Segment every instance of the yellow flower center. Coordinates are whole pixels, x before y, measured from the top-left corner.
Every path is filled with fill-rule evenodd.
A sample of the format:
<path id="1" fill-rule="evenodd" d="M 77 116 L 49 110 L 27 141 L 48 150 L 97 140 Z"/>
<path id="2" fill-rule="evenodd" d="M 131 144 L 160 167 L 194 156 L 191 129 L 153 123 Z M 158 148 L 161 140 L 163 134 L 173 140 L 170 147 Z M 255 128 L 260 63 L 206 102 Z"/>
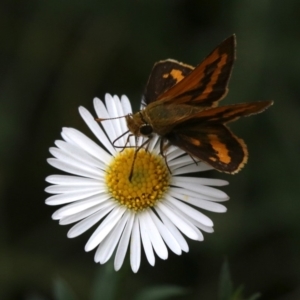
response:
<path id="1" fill-rule="evenodd" d="M 133 161 L 135 150 L 136 149 L 128 148 L 116 156 L 107 168 L 106 183 L 111 194 L 120 204 L 124 205 L 129 209 L 136 211 L 140 211 L 153 206 L 160 200 L 169 187 L 170 179 L 170 175 L 166 165 L 162 157 L 158 155 L 148 152 L 143 149 L 139 150 L 133 165 Z M 132 167 L 133 166 L 133 171 L 131 179 L 129 179 Z"/>

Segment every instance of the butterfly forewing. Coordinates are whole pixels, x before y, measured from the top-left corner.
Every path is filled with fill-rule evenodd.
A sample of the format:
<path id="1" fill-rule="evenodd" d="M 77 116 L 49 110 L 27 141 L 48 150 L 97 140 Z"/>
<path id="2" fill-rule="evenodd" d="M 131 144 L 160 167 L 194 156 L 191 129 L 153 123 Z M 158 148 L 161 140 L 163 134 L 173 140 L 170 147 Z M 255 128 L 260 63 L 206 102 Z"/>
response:
<path id="1" fill-rule="evenodd" d="M 181 126 L 185 126 L 190 123 L 196 123 L 200 125 L 207 121 L 212 122 L 225 124 L 236 120 L 244 116 L 249 116 L 253 114 L 261 113 L 266 109 L 273 104 L 273 101 L 260 101 L 262 102 L 243 103 L 224 106 L 217 107 L 209 109 L 199 111 L 199 112 L 189 116 L 178 125 Z"/>
<path id="2" fill-rule="evenodd" d="M 223 42 L 213 51 L 187 76 L 178 83 L 159 96 L 157 100 L 165 103 L 180 104 L 188 104 L 203 107 L 209 107 L 216 106 L 218 101 L 222 99 L 227 94 L 227 86 L 235 57 L 235 36 L 233 35 Z"/>
<path id="3" fill-rule="evenodd" d="M 152 102 L 156 101 L 159 96 L 176 84 L 184 78 L 189 74 L 190 74 L 194 67 L 179 62 L 171 59 L 160 61 L 155 64 L 150 74 L 144 93 L 144 104 L 147 105 Z"/>

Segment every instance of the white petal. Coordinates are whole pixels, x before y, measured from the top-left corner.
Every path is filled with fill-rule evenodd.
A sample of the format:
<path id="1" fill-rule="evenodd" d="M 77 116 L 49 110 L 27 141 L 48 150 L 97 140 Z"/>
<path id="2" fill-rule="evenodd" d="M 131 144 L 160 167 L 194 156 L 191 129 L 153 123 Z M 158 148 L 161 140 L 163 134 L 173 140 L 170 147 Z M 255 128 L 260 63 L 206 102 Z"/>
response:
<path id="1" fill-rule="evenodd" d="M 194 220 L 191 216 L 191 214 L 188 214 L 185 212 L 183 212 L 174 205 L 168 201 L 165 201 L 165 204 L 168 208 L 169 209 L 180 218 L 180 220 L 189 226 L 194 229 L 194 230 L 198 235 L 198 236 L 197 240 L 202 241 L 204 240 L 203 234 L 202 233 L 197 226 L 195 226 L 194 222 L 191 222 L 190 219 L 191 218 Z M 186 215 L 188 215 L 190 218 L 186 218 Z"/>
<path id="2" fill-rule="evenodd" d="M 174 188 L 170 188 L 172 189 L 169 189 L 169 195 L 181 200 L 191 205 L 207 210 L 215 212 L 222 213 L 227 211 L 227 208 L 223 205 L 214 202 L 209 200 L 205 200 L 198 198 L 192 197 L 188 195 L 185 194 L 185 190 L 183 188 L 182 190 Z"/>
<path id="3" fill-rule="evenodd" d="M 74 186 L 88 186 L 95 187 L 99 185 L 99 180 L 95 180 L 95 179 L 81 177 L 77 176 L 65 175 L 51 175 L 47 177 L 46 178 L 45 180 L 49 183 L 61 185 Z"/>
<path id="4" fill-rule="evenodd" d="M 108 120 L 113 117 L 108 113 L 107 109 L 104 104 L 103 102 L 96 98 L 94 100 L 94 106 L 97 116 L 101 119 L 108 119 L 106 120 L 101 122 L 102 127 L 104 128 L 107 135 L 111 143 L 113 143 L 116 138 L 118 137 L 115 131 L 114 124 L 113 120 Z M 105 99 L 112 98 L 111 95 L 107 94 L 105 95 Z"/>
<path id="5" fill-rule="evenodd" d="M 59 222 L 60 225 L 66 225 L 74 223 L 79 221 L 93 214 L 98 211 L 103 209 L 111 205 L 111 201 L 105 201 L 105 202 L 95 205 L 80 211 L 74 214 L 69 215 L 65 216 L 57 216 L 59 217 L 55 218 L 55 212 L 52 216 L 53 219 L 60 219 Z M 70 206 L 73 205 L 72 203 Z M 78 203 L 73 203 L 76 204 Z"/>
<path id="6" fill-rule="evenodd" d="M 139 136 L 141 137 L 136 137 L 135 136 L 136 140 L 133 145 L 135 145 L 139 147 L 141 147 L 141 145 L 145 144 L 146 147 L 147 143 L 146 144 L 144 143 L 150 139 L 147 137 Z"/>
<path id="7" fill-rule="evenodd" d="M 143 219 L 145 227 L 146 230 L 148 234 L 154 249 L 157 254 L 160 258 L 164 260 L 168 258 L 168 251 L 166 246 L 158 230 L 149 213 L 150 209 L 144 211 L 143 215 Z"/>
<path id="8" fill-rule="evenodd" d="M 188 244 L 183 236 L 177 228 L 169 218 L 160 210 L 156 207 L 155 209 L 158 214 L 163 222 L 180 246 L 180 247 L 184 252 L 188 252 L 189 250 Z"/>
<path id="9" fill-rule="evenodd" d="M 64 141 L 58 140 L 54 142 L 56 143 L 55 144 L 61 151 L 69 156 L 71 156 L 80 161 L 90 166 L 95 167 L 102 169 L 106 169 L 106 164 L 95 158 L 89 154 L 84 150 L 75 145 L 70 144 Z"/>
<path id="10" fill-rule="evenodd" d="M 165 205 L 160 202 L 156 207 L 156 209 L 161 211 L 166 214 L 166 215 L 180 231 L 184 233 L 185 235 L 194 240 L 198 240 L 199 235 L 195 228 L 186 222 L 182 221 L 174 211 Z"/>
<path id="11" fill-rule="evenodd" d="M 185 166 L 195 164 L 195 163 L 189 155 L 183 155 L 168 162 L 168 166 L 172 169 L 172 171 L 182 167 Z"/>
<path id="12" fill-rule="evenodd" d="M 203 224 L 198 221 L 193 219 L 189 216 L 183 212 L 181 213 L 184 215 L 184 219 L 185 218 L 189 221 L 194 225 L 200 229 L 205 232 L 210 233 L 214 232 L 214 231 L 213 227 L 203 225 Z"/>
<path id="13" fill-rule="evenodd" d="M 97 247 L 107 235 L 114 227 L 120 219 L 124 213 L 125 209 L 126 208 L 118 206 L 113 209 L 113 210 L 103 221 L 90 238 L 85 246 L 85 251 L 90 251 Z"/>
<path id="14" fill-rule="evenodd" d="M 169 230 L 153 212 L 150 208 L 149 212 L 152 219 L 160 234 L 167 245 L 170 249 L 172 251 L 176 254 L 179 255 L 182 253 L 181 248 L 179 244 L 172 234 L 171 234 Z"/>
<path id="15" fill-rule="evenodd" d="M 213 233 L 214 231 L 213 227 L 209 227 L 204 225 L 199 222 L 197 222 L 194 220 L 192 220 L 192 223 L 200 229 L 205 232 L 209 233 Z"/>
<path id="16" fill-rule="evenodd" d="M 100 192 L 98 188 L 92 188 L 87 191 L 75 192 L 71 192 L 63 194 L 60 194 L 48 197 L 45 202 L 48 205 L 59 205 L 85 199 L 87 199 L 92 196 L 94 196 L 100 194 Z"/>
<path id="17" fill-rule="evenodd" d="M 185 152 L 179 148 L 175 146 L 171 145 L 169 146 L 168 146 L 164 154 L 167 155 L 168 161 L 168 162 L 183 155 L 184 153 L 185 155 Z"/>
<path id="18" fill-rule="evenodd" d="M 79 107 L 79 112 L 81 116 L 84 120 L 90 129 L 94 134 L 97 138 L 105 147 L 111 154 L 114 154 L 116 151 L 109 140 L 106 135 L 101 128 L 99 124 L 90 113 L 90 112 L 83 107 Z"/>
<path id="19" fill-rule="evenodd" d="M 154 266 L 155 262 L 155 259 L 153 250 L 150 238 L 148 234 L 147 227 L 145 223 L 144 213 L 139 213 L 138 212 L 137 217 L 139 221 L 141 237 L 142 242 L 145 253 L 148 261 L 151 266 Z"/>
<path id="20" fill-rule="evenodd" d="M 179 186 L 179 184 L 183 184 L 187 183 L 194 184 L 198 185 L 198 184 L 202 185 L 217 186 L 224 186 L 229 184 L 228 181 L 223 180 L 219 179 L 209 178 L 201 178 L 189 177 L 181 176 L 177 176 L 175 177 L 175 181 Z"/>
<path id="21" fill-rule="evenodd" d="M 163 203 L 169 203 L 173 206 L 176 206 L 178 209 L 178 211 L 181 211 L 188 215 L 192 218 L 202 223 L 203 225 L 208 226 L 213 226 L 213 224 L 212 220 L 205 215 L 199 211 L 188 205 L 174 198 L 169 195 L 166 195 L 165 198 L 166 198 L 166 202 Z"/>
<path id="22" fill-rule="evenodd" d="M 201 172 L 214 169 L 212 167 L 204 163 L 199 162 L 196 166 L 196 164 L 193 164 L 183 167 L 173 170 L 172 171 L 172 176 L 177 175 L 189 173 Z"/>
<path id="23" fill-rule="evenodd" d="M 114 122 L 114 126 L 117 137 L 120 137 L 119 142 L 119 146 L 124 146 L 126 141 L 126 140 L 123 135 L 128 129 L 126 123 L 125 118 L 123 114 L 123 110 L 119 99 L 115 94 L 112 99 L 107 104 L 107 109 L 109 113 L 113 118 L 118 118 L 113 120 Z"/>
<path id="24" fill-rule="evenodd" d="M 103 264 L 109 260 L 113 253 L 115 249 L 126 224 L 128 220 L 130 215 L 128 211 L 126 211 L 120 220 L 115 227 L 98 247 L 94 258 L 95 262 L 99 262 Z"/>
<path id="25" fill-rule="evenodd" d="M 121 267 L 124 261 L 124 260 L 127 250 L 132 229 L 135 218 L 136 215 L 134 213 L 130 213 L 129 215 L 129 219 L 126 225 L 119 243 L 115 257 L 114 263 L 114 267 L 117 272 Z"/>
<path id="26" fill-rule="evenodd" d="M 115 99 L 109 94 L 105 94 L 105 102 L 108 113 L 112 119 L 121 116 L 118 113 L 117 105 Z M 116 119 L 112 120 L 113 126 L 115 133 L 115 138 L 117 138 L 121 136 L 123 132 L 121 132 L 121 128 L 120 124 L 119 119 Z M 116 145 L 120 146 L 124 145 L 123 137 L 121 137 L 116 144 Z"/>
<path id="27" fill-rule="evenodd" d="M 199 184 L 192 183 L 186 182 L 182 184 L 176 180 L 176 178 L 175 176 L 172 180 L 172 185 L 181 186 L 184 188 L 184 189 L 193 191 L 200 194 L 201 195 L 207 196 L 223 200 L 224 201 L 225 201 L 229 199 L 228 195 L 224 192 L 218 189 L 212 187 L 206 186 Z"/>
<path id="28" fill-rule="evenodd" d="M 69 238 L 73 238 L 78 236 L 80 235 L 89 229 L 107 215 L 117 204 L 113 203 L 109 203 L 111 204 L 107 207 L 97 212 L 92 215 L 81 221 L 75 225 L 69 230 L 67 235 Z"/>
<path id="29" fill-rule="evenodd" d="M 137 272 L 140 266 L 141 256 L 141 247 L 140 234 L 138 218 L 135 218 L 133 226 L 131 235 L 130 252 L 130 261 L 132 270 L 135 274 Z"/>
<path id="30" fill-rule="evenodd" d="M 170 194 L 175 192 L 181 195 L 188 201 L 190 197 L 198 199 L 201 199 L 209 201 L 219 202 L 223 202 L 229 200 L 227 199 L 220 199 L 215 197 L 207 196 L 209 195 L 200 194 L 199 192 L 191 191 L 191 190 L 180 187 L 170 187 L 169 192 Z M 171 184 L 171 186 L 173 186 L 174 185 L 172 181 Z"/>
<path id="31" fill-rule="evenodd" d="M 98 182 L 98 186 L 82 186 L 80 185 L 76 186 L 72 185 L 55 185 L 49 186 L 46 188 L 45 189 L 46 192 L 52 194 L 60 194 L 65 193 L 80 192 L 89 191 L 98 189 L 98 193 L 100 189 L 101 190 L 104 190 L 105 186 L 104 184 L 99 184 Z"/>
<path id="32" fill-rule="evenodd" d="M 126 95 L 122 95 L 121 98 L 121 103 L 123 110 L 123 114 L 125 115 L 132 114 L 132 109 L 131 104 L 127 96 Z"/>
<path id="33" fill-rule="evenodd" d="M 79 147 L 83 149 L 95 158 L 100 160 L 106 164 L 108 164 L 111 160 L 111 155 L 106 152 L 106 151 L 93 141 L 85 135 L 79 131 L 73 128 L 63 128 L 63 131 L 64 135 L 68 137 L 75 144 Z"/>
<path id="34" fill-rule="evenodd" d="M 60 170 L 73 174 L 81 176 L 88 177 L 101 180 L 99 179 L 103 178 L 103 172 L 100 172 L 100 170 L 97 170 L 82 164 L 78 163 L 76 165 L 64 162 L 54 158 L 50 158 L 46 160 L 50 165 Z"/>
<path id="35" fill-rule="evenodd" d="M 155 153 L 155 152 L 159 153 L 160 150 L 159 147 L 160 142 L 159 144 L 158 142 L 160 138 L 158 135 L 155 135 L 150 139 L 149 144 L 148 146 L 147 144 L 147 148 L 149 152 Z M 155 149 L 157 146 L 157 150 Z"/>
<path id="36" fill-rule="evenodd" d="M 53 156 L 61 161 L 62 161 L 71 165 L 77 166 L 83 168 L 88 168 L 96 170 L 100 169 L 97 165 L 93 164 L 93 160 L 89 160 L 87 156 L 85 157 L 78 152 L 75 156 L 73 151 L 73 153 L 68 153 L 64 151 L 60 150 L 62 149 L 52 147 L 52 148 L 49 149 L 49 151 Z"/>
<path id="37" fill-rule="evenodd" d="M 92 196 L 80 201 L 74 202 L 68 205 L 66 205 L 57 210 L 52 216 L 53 219 L 59 219 L 67 217 L 76 214 L 96 205 L 109 201 L 110 196 L 106 194 L 98 195 Z"/>
<path id="38" fill-rule="evenodd" d="M 145 108 L 147 105 L 146 100 L 144 95 L 142 95 L 142 98 L 140 104 L 140 110 L 146 109 Z"/>
<path id="39" fill-rule="evenodd" d="M 76 145 L 78 145 L 78 141 L 77 143 L 70 138 L 69 135 L 67 135 L 64 131 L 64 129 L 72 129 L 70 128 L 63 128 L 61 132 L 61 137 L 62 135 L 63 140 L 72 145 L 78 146 Z"/>

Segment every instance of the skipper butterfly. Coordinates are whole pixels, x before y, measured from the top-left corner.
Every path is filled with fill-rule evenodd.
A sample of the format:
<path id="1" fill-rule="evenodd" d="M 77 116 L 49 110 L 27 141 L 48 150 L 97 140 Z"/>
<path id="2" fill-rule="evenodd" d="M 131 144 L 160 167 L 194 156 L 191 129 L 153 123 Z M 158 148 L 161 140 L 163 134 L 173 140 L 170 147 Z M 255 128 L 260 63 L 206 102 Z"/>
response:
<path id="1" fill-rule="evenodd" d="M 238 172 L 245 164 L 248 158 L 247 146 L 243 140 L 234 135 L 226 125 L 240 117 L 260 113 L 273 104 L 273 101 L 267 101 L 218 106 L 219 101 L 225 97 L 228 91 L 228 83 L 235 58 L 235 34 L 224 41 L 217 47 L 196 67 L 181 63 L 171 59 L 157 62 L 152 69 L 143 97 L 144 108 L 139 112 L 125 116 L 130 136 L 146 136 L 148 143 L 154 133 L 160 136 L 161 153 L 163 157 L 166 142 L 182 149 L 194 158 L 205 162 L 219 171 L 233 174 Z"/>

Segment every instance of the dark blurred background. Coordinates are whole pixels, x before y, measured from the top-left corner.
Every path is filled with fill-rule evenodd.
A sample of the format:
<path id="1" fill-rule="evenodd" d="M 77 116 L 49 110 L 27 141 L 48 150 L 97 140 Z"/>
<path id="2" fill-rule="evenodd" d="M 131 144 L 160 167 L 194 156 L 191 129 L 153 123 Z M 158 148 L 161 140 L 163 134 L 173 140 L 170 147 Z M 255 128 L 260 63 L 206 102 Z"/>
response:
<path id="1" fill-rule="evenodd" d="M 203 175 L 229 180 L 231 184 L 223 189 L 231 196 L 226 214 L 206 213 L 215 221 L 215 234 L 206 234 L 204 243 L 189 241 L 190 252 L 177 256 L 171 253 L 167 261 L 157 260 L 155 268 L 149 266 L 144 257 L 138 275 L 131 273 L 128 260 L 115 276 L 119 278 L 118 299 L 133 299 L 134 295 L 144 287 L 167 284 L 186 287 L 191 293 L 182 299 L 216 299 L 220 268 L 227 257 L 235 287 L 244 284 L 245 296 L 261 291 L 262 299 L 300 299 L 300 217 L 299 180 L 300 116 L 300 1 L 235 0 L 219 1 L 209 0 L 173 1 L 61 0 L 41 1 L 2 0 L 0 4 L 0 158 L 0 299 L 52 299 L 53 278 L 62 277 L 80 299 L 86 299 L 97 271 L 104 267 L 93 262 L 94 252 L 84 253 L 84 246 L 92 231 L 70 241 L 66 236 L 68 229 L 50 220 L 55 208 L 44 205 L 46 184 L 44 177 L 58 172 L 46 163 L 49 148 L 60 135 L 61 127 L 74 127 L 90 135 L 89 131 L 76 110 L 81 104 L 93 112 L 92 99 L 97 96 L 103 99 L 106 92 L 119 95 L 126 94 L 136 110 L 153 63 L 170 57 L 196 66 L 217 44 L 233 33 L 237 34 L 237 58 L 229 87 L 230 91 L 223 104 L 273 99 L 276 104 L 264 114 L 241 120 L 230 127 L 248 143 L 250 155 L 248 165 L 238 174 L 233 176 L 212 172 Z"/>

